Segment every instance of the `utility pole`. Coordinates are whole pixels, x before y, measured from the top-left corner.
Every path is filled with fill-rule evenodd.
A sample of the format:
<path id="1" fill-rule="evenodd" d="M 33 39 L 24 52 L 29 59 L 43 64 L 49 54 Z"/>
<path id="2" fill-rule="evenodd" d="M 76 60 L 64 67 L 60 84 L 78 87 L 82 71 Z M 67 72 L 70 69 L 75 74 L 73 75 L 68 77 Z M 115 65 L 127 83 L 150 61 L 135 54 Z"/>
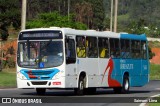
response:
<path id="1" fill-rule="evenodd" d="M 111 13 L 110 26 L 110 31 L 112 31 L 113 25 L 112 26 L 113 16 L 113 0 L 111 0 Z"/>
<path id="2" fill-rule="evenodd" d="M 3 42 L 1 38 L 1 59 L 0 63 L 1 61 L 0 66 L 0 73 L 2 71 L 3 67 Z"/>
<path id="3" fill-rule="evenodd" d="M 68 0 L 68 22 L 70 18 L 70 0 Z"/>
<path id="4" fill-rule="evenodd" d="M 27 0 L 22 0 L 22 10 L 21 23 L 21 30 L 24 30 L 26 25 L 26 12 Z"/>
<path id="5" fill-rule="evenodd" d="M 117 32 L 117 17 L 118 5 L 118 0 L 115 0 L 115 9 L 114 22 L 114 32 Z"/>

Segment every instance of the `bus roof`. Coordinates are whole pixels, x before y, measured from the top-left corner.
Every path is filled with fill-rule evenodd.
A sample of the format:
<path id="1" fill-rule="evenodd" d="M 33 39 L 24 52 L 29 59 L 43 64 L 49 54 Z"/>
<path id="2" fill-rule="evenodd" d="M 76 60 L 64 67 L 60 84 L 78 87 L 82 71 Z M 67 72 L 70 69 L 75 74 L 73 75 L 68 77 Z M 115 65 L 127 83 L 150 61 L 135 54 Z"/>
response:
<path id="1" fill-rule="evenodd" d="M 145 40 L 146 42 L 147 39 L 145 34 L 138 35 L 136 34 L 120 34 L 120 38 L 123 39 L 127 39 L 140 40 Z"/>
<path id="2" fill-rule="evenodd" d="M 49 30 L 53 31 L 51 30 L 55 31 L 54 30 L 58 31 L 62 31 L 65 35 L 82 35 L 86 36 L 84 35 L 91 36 L 103 37 L 114 38 L 127 39 L 140 40 L 144 40 L 146 41 L 147 39 L 145 34 L 138 35 L 134 34 L 121 33 L 117 33 L 109 31 L 104 31 L 88 30 L 80 30 L 69 28 L 52 27 L 51 27 L 49 28 L 39 28 L 29 29 L 23 30 L 20 32 L 35 31 Z"/>
<path id="3" fill-rule="evenodd" d="M 113 32 L 109 31 L 103 31 L 89 30 L 80 30 L 69 28 L 62 28 L 56 27 L 53 27 L 49 28 L 39 28 L 29 29 L 23 30 L 20 32 L 35 31 L 40 31 L 45 30 L 43 31 L 48 30 L 46 31 L 50 30 L 53 31 L 51 30 L 55 31 L 54 30 L 58 31 L 62 31 L 62 33 L 64 33 L 66 35 L 82 35 L 87 36 L 85 35 L 90 36 L 104 37 L 115 38 L 120 38 L 120 34 L 118 33 Z"/>

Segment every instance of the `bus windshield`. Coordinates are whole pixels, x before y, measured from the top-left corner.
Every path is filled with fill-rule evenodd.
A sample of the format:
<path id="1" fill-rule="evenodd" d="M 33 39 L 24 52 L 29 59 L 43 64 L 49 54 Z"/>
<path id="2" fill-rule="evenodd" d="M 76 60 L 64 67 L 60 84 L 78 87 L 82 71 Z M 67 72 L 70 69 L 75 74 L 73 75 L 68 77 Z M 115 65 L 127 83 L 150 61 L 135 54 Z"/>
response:
<path id="1" fill-rule="evenodd" d="M 61 65 L 63 62 L 63 44 L 61 40 L 57 40 L 53 41 L 52 40 L 48 41 L 23 41 L 18 43 L 18 47 L 17 60 L 18 64 L 20 67 L 33 68 L 46 68 L 55 67 Z"/>

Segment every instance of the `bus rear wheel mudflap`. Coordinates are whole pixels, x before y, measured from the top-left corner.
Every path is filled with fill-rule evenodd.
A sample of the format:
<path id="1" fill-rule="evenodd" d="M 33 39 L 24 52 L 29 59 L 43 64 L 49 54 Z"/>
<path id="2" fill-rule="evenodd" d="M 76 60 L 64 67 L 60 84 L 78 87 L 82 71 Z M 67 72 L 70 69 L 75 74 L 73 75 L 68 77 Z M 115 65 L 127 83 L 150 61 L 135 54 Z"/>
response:
<path id="1" fill-rule="evenodd" d="M 124 93 L 129 93 L 130 84 L 129 83 L 129 76 L 125 74 L 123 78 L 123 82 L 122 87 L 117 87 L 113 88 L 115 93 L 121 93 L 126 94 Z"/>
<path id="2" fill-rule="evenodd" d="M 36 91 L 38 95 L 45 95 L 46 89 L 47 88 L 36 88 Z"/>

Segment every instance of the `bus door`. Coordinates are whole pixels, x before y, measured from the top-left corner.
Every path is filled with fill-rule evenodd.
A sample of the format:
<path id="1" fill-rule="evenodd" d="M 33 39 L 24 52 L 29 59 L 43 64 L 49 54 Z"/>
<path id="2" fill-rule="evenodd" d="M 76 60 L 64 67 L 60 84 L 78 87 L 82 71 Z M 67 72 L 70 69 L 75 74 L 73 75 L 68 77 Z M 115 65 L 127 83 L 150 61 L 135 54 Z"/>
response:
<path id="1" fill-rule="evenodd" d="M 65 52 L 66 66 L 65 74 L 67 79 L 66 80 L 66 86 L 69 87 L 75 87 L 76 85 L 77 70 L 76 69 L 76 61 L 75 46 L 75 37 L 71 36 L 66 36 L 65 41 Z"/>

